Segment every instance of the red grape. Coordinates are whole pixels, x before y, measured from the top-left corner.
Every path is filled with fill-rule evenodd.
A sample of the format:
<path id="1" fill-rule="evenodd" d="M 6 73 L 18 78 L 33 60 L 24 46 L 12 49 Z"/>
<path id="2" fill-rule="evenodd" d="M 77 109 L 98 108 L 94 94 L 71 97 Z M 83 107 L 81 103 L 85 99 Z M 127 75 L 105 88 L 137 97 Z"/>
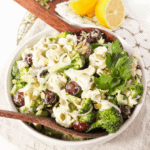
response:
<path id="1" fill-rule="evenodd" d="M 20 107 L 25 105 L 24 98 L 24 93 L 22 92 L 16 92 L 13 97 L 13 100 L 16 106 Z"/>
<path id="2" fill-rule="evenodd" d="M 34 55 L 30 54 L 27 54 L 25 57 L 25 61 L 27 62 L 29 66 L 32 66 L 32 62 L 33 64 L 32 60 L 32 56 Z"/>
<path id="3" fill-rule="evenodd" d="M 45 97 L 46 98 L 42 99 L 43 103 L 48 105 L 51 104 L 52 104 L 56 101 L 57 97 L 56 93 L 53 92 L 49 90 L 45 90 L 47 91 L 44 91 Z"/>
<path id="4" fill-rule="evenodd" d="M 84 131 L 86 131 L 88 128 L 88 124 L 86 123 L 84 123 L 80 121 L 75 121 L 73 124 L 74 129 L 81 132 Z"/>
<path id="5" fill-rule="evenodd" d="M 71 95 L 75 95 L 74 96 L 78 94 L 79 94 L 80 90 L 81 92 L 81 87 L 75 82 L 73 81 L 71 81 L 67 83 L 66 86 L 66 92 Z"/>
<path id="6" fill-rule="evenodd" d="M 97 43 L 98 41 L 98 39 L 99 41 L 102 36 L 102 33 L 97 29 L 93 29 L 90 33 L 91 44 L 92 43 Z"/>

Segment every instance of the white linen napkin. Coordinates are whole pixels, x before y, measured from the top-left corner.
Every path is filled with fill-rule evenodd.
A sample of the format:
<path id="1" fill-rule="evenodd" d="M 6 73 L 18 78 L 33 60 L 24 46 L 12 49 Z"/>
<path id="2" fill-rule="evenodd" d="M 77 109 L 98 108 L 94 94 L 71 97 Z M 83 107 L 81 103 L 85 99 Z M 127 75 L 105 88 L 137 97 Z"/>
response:
<path id="1" fill-rule="evenodd" d="M 101 145 L 98 143 L 89 147 L 83 146 L 85 147 L 80 147 L 76 150 L 148 150 L 150 146 L 150 109 L 150 59 L 149 61 L 150 55 L 150 44 L 149 46 L 150 38 L 150 33 L 146 31 L 140 26 L 138 22 L 131 17 L 127 15 L 126 20 L 127 24 L 125 24 L 121 27 L 113 31 L 114 32 L 126 40 L 131 46 L 135 48 L 139 48 L 142 58 L 144 62 L 148 78 L 148 89 L 146 99 L 141 111 L 139 113 L 135 120 L 130 124 L 128 128 L 119 135 L 113 139 Z M 25 130 L 16 120 L 8 119 L 4 118 L 0 118 L 0 135 L 7 140 L 17 146 L 21 150 L 72 150 L 75 148 L 62 148 L 55 146 L 53 146 L 46 142 L 38 139 Z M 22 40 L 19 45 L 21 45 L 28 39 L 39 32 L 51 27 L 39 19 L 37 19 L 34 24 L 26 35 Z M 7 103 L 5 94 L 4 93 L 5 89 L 4 81 L 6 69 L 8 65 L 7 63 L 0 73 L 0 92 L 1 98 L 0 109 L 10 109 Z M 16 49 L 13 53 L 15 53 Z"/>

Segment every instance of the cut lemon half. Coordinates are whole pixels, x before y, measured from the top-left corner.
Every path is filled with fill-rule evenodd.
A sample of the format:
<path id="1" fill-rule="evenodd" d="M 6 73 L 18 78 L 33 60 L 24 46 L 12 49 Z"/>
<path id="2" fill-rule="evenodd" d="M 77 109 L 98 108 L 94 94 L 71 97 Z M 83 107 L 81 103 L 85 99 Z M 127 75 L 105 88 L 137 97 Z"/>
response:
<path id="1" fill-rule="evenodd" d="M 95 9 L 95 13 L 98 20 L 101 24 L 109 28 L 113 29 L 117 28 L 122 24 L 125 17 L 125 8 L 123 3 L 122 0 L 100 0 L 97 4 Z"/>
<path id="2" fill-rule="evenodd" d="M 98 1 L 99 0 L 77 0 L 69 2 L 70 5 L 74 11 L 78 14 L 83 15 L 88 15 L 86 16 L 90 17 L 94 16 L 94 13 L 96 5 Z"/>

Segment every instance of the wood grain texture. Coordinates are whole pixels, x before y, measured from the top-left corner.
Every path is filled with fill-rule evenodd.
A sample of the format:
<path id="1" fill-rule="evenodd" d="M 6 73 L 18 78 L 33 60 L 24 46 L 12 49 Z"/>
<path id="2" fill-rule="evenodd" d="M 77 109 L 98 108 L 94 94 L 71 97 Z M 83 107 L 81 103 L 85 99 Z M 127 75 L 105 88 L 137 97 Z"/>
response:
<path id="1" fill-rule="evenodd" d="M 42 6 L 37 2 L 34 0 L 15 0 L 16 2 L 28 10 L 33 14 L 42 20 L 46 23 L 50 25 L 54 28 L 60 32 L 67 31 L 67 30 L 69 31 L 73 31 L 72 26 L 67 24 L 66 22 L 59 18 L 55 15 L 54 14 L 54 13 Z M 51 5 L 52 7 L 52 4 Z"/>
<path id="2" fill-rule="evenodd" d="M 0 110 L 0 116 L 3 117 L 15 119 L 21 120 L 26 122 L 37 123 L 48 127 L 61 132 L 68 134 L 75 135 L 75 136 L 79 136 L 87 138 L 94 138 L 106 135 L 108 134 L 106 132 L 98 133 L 84 133 L 78 132 L 72 129 L 65 128 L 57 124 L 54 119 L 46 117 L 41 117 L 32 115 L 24 114 L 16 112 L 9 111 L 5 110 Z"/>
<path id="3" fill-rule="evenodd" d="M 54 11 L 55 5 L 56 7 L 57 2 L 60 2 L 60 0 L 56 0 L 55 2 L 56 3 L 51 3 L 52 11 L 49 9 L 47 9 L 39 4 L 39 3 L 34 0 L 13 0 L 15 1 L 22 6 L 28 10 L 36 16 L 42 20 L 46 23 L 50 25 L 54 28 L 60 32 L 69 31 L 73 32 L 74 33 L 80 33 L 82 31 L 89 32 L 94 28 L 84 28 L 73 26 L 64 21 L 55 15 Z M 107 32 L 103 30 L 99 29 L 100 31 L 104 33 L 105 38 L 106 42 L 114 42 L 116 39 L 117 38 Z M 54 6 L 52 5 L 54 4 Z M 62 3 L 62 0 L 61 1 Z"/>

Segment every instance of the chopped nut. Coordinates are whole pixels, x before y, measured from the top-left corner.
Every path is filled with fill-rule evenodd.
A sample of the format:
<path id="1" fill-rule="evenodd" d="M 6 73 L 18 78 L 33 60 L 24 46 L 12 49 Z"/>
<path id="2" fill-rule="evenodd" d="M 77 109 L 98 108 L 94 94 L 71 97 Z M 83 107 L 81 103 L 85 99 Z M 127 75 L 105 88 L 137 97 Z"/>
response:
<path id="1" fill-rule="evenodd" d="M 82 103 L 80 102 L 76 99 L 75 102 L 78 106 L 79 105 Z"/>
<path id="2" fill-rule="evenodd" d="M 44 99 L 45 99 L 45 93 L 43 91 L 41 94 L 41 98 Z"/>
<path id="3" fill-rule="evenodd" d="M 82 50 L 87 50 L 88 48 L 88 46 L 84 46 L 83 45 Z"/>
<path id="4" fill-rule="evenodd" d="M 66 117 L 66 114 L 65 113 L 61 113 L 60 116 L 60 118 L 64 121 Z"/>
<path id="5" fill-rule="evenodd" d="M 98 55 L 97 53 L 96 58 L 100 60 L 104 60 L 105 59 L 102 55 Z"/>
<path id="6" fill-rule="evenodd" d="M 68 54 L 68 55 L 71 59 L 74 55 L 72 54 Z"/>
<path id="7" fill-rule="evenodd" d="M 104 93 L 102 94 L 101 95 L 101 99 L 105 99 L 106 97 Z"/>
<path id="8" fill-rule="evenodd" d="M 64 50 L 60 47 L 58 51 L 58 53 L 62 54 L 63 52 L 64 54 Z"/>
<path id="9" fill-rule="evenodd" d="M 33 95 L 32 96 L 32 100 L 36 100 L 38 97 L 39 96 Z"/>
<path id="10" fill-rule="evenodd" d="M 80 51 L 81 54 L 85 54 L 88 48 L 87 46 L 83 46 L 81 50 Z"/>
<path id="11" fill-rule="evenodd" d="M 39 87 L 40 85 L 41 84 L 37 83 L 36 82 L 35 87 Z"/>
<path id="12" fill-rule="evenodd" d="M 66 106 L 66 101 L 64 99 L 60 99 L 60 104 L 64 106 Z"/>
<path id="13" fill-rule="evenodd" d="M 35 87 L 39 87 L 41 85 L 38 83 L 33 83 L 31 84 Z"/>
<path id="14" fill-rule="evenodd" d="M 102 106 L 102 104 L 100 103 L 96 104 L 94 104 L 94 108 L 96 109 L 100 109 Z"/>
<path id="15" fill-rule="evenodd" d="M 107 71 L 105 70 L 102 72 L 106 75 L 107 75 Z"/>
<path id="16" fill-rule="evenodd" d="M 35 105 L 35 101 L 32 101 L 31 104 L 34 105 Z"/>
<path id="17" fill-rule="evenodd" d="M 94 82 L 91 82 L 90 87 L 90 89 L 94 89 L 96 86 Z"/>
<path id="18" fill-rule="evenodd" d="M 55 49 L 58 47 L 56 45 L 51 45 L 53 46 L 50 48 Z"/>
<path id="19" fill-rule="evenodd" d="M 58 107 L 60 103 L 58 101 L 54 106 L 54 107 Z"/>
<path id="20" fill-rule="evenodd" d="M 47 48 L 49 46 L 46 44 L 44 44 L 43 47 Z"/>
<path id="21" fill-rule="evenodd" d="M 29 96 L 29 99 L 33 98 L 32 97 L 33 91 L 34 90 L 30 89 L 28 90 L 27 90 L 25 94 Z"/>
<path id="22" fill-rule="evenodd" d="M 83 43 L 79 43 L 76 47 L 76 49 L 77 49 L 81 48 L 82 44 Z"/>

